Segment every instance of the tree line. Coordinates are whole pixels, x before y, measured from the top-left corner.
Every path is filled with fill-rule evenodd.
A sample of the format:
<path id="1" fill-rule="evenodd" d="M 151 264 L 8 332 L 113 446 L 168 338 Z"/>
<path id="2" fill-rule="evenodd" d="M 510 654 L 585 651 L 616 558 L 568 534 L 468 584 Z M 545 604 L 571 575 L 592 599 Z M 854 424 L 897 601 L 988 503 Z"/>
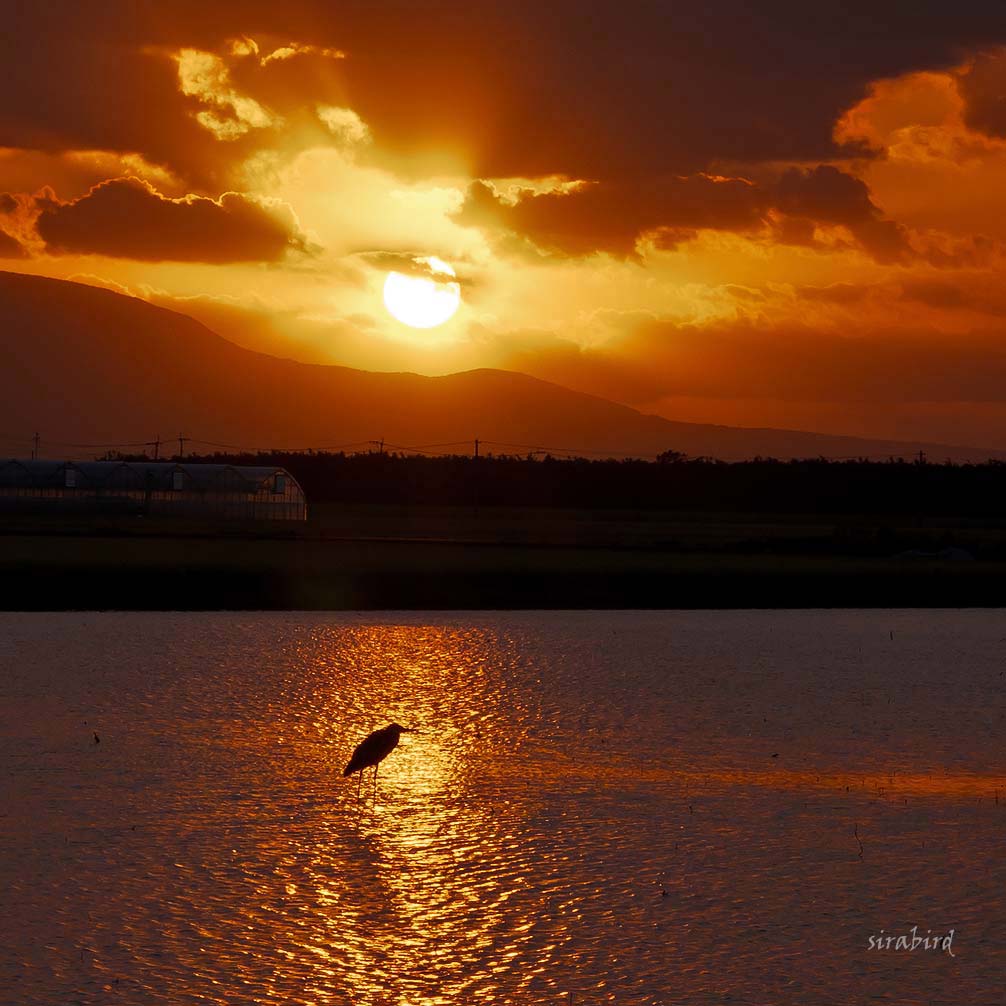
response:
<path id="1" fill-rule="evenodd" d="M 1006 463 L 993 460 L 979 464 L 936 464 L 898 459 L 885 461 L 810 459 L 783 461 L 767 458 L 730 462 L 688 457 L 670 450 L 654 461 L 494 455 L 478 457 L 409 455 L 374 451 L 366 453 L 220 453 L 184 457 L 186 463 L 283 466 L 300 482 L 310 503 L 326 503 L 551 507 L 583 509 L 654 510 L 784 513 L 937 515 L 989 518 L 1006 516 Z"/>

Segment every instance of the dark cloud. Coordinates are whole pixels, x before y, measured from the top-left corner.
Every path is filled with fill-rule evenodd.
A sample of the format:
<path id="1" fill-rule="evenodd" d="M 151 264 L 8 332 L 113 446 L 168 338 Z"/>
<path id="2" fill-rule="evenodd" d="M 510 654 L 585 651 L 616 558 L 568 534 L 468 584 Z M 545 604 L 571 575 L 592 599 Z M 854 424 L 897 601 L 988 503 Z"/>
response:
<path id="1" fill-rule="evenodd" d="M 547 175 L 616 179 L 668 173 L 692 175 L 718 160 L 819 162 L 838 155 L 831 128 L 840 114 L 862 97 L 869 82 L 914 70 L 953 66 L 965 50 L 1006 42 L 1006 19 L 998 5 L 963 1 L 948 15 L 944 2 L 918 0 L 908 16 L 896 5 L 808 4 L 803 0 L 754 5 L 743 0 L 706 4 L 585 5 L 568 0 L 535 5 L 470 2 L 438 6 L 434 17 L 426 4 L 333 4 L 326 0 L 246 0 L 210 5 L 183 0 L 170 4 L 117 0 L 94 6 L 55 0 L 43 5 L 17 4 L 6 15 L 0 52 L 6 82 L 0 97 L 0 146 L 138 151 L 209 191 L 219 191 L 230 167 L 267 138 L 254 130 L 224 145 L 198 124 L 194 99 L 180 97 L 170 50 L 186 46 L 221 53 L 238 33 L 316 47 L 290 60 L 236 62 L 231 76 L 252 98 L 290 118 L 298 134 L 307 121 L 296 111 L 316 101 L 352 105 L 375 135 L 375 153 L 403 171 L 435 173 L 463 161 L 480 177 Z M 327 46 L 347 52 L 346 60 L 327 60 L 318 53 Z M 976 100 L 974 113 L 980 120 L 999 121 Z"/>
<path id="2" fill-rule="evenodd" d="M 877 211 L 871 201 L 867 187 L 862 181 L 829 165 L 822 165 L 810 170 L 793 168 L 786 171 L 773 188 L 773 202 L 779 210 L 791 216 L 808 218 L 829 223 L 845 224 L 870 217 Z"/>
<path id="3" fill-rule="evenodd" d="M 812 219 L 804 217 L 793 217 L 784 215 L 774 222 L 774 237 L 779 243 L 789 245 L 811 247 L 815 245 L 816 224 Z"/>
<path id="4" fill-rule="evenodd" d="M 15 238 L 4 231 L 0 230 L 0 258 L 7 259 L 20 258 L 24 258 L 28 255 L 27 251 L 21 243 Z"/>
<path id="5" fill-rule="evenodd" d="M 685 244 L 698 238 L 698 230 L 687 228 L 661 227 L 651 233 L 650 240 L 656 249 L 664 251 L 675 251 Z"/>
<path id="6" fill-rule="evenodd" d="M 502 200 L 483 181 L 472 184 L 457 218 L 459 223 L 480 226 L 495 225 L 525 236 L 542 248 L 574 257 L 603 251 L 624 257 L 632 255 L 642 234 L 653 234 L 657 247 L 674 248 L 700 228 L 751 233 L 767 227 L 771 219 L 775 239 L 787 243 L 813 245 L 816 225 L 846 226 L 858 244 L 879 262 L 898 262 L 913 254 L 902 226 L 884 218 L 862 181 L 828 164 L 811 169 L 790 168 L 777 180 L 763 183 L 703 174 L 589 183 L 575 189 L 537 194 L 525 191 L 515 204 Z"/>
<path id="7" fill-rule="evenodd" d="M 964 122 L 971 128 L 999 138 L 1006 138 L 1006 49 L 998 48 L 979 54 L 968 69 L 957 77 L 958 90 L 964 101 Z"/>
<path id="8" fill-rule="evenodd" d="M 953 64 L 962 46 L 1006 35 L 1006 20 L 989 6 L 955 11 L 953 19 L 933 0 L 913 4 L 911 19 L 873 6 L 858 13 L 845 5 L 789 1 L 757 6 L 737 0 L 714 4 L 592 5 L 558 0 L 542 5 L 461 5 L 432 32 L 410 17 L 397 17 L 378 51 L 373 26 L 356 22 L 347 33 L 348 71 L 360 113 L 371 124 L 379 143 L 414 153 L 434 143 L 470 151 L 475 172 L 482 177 L 563 175 L 606 179 L 662 173 L 694 174 L 718 158 L 762 161 L 831 159 L 837 153 L 831 130 L 839 114 L 862 97 L 869 81 L 918 69 Z M 431 72 L 431 87 L 422 87 L 424 72 Z M 424 38 L 422 47 L 409 41 L 412 34 Z"/>
<path id="9" fill-rule="evenodd" d="M 939 269 L 984 268 L 988 267 L 998 258 L 1002 258 L 1006 251 L 1006 245 L 1001 241 L 986 235 L 976 234 L 949 240 L 946 235 L 938 236 L 932 235 L 929 241 L 921 242 L 920 257 L 929 264 Z"/>
<path id="10" fill-rule="evenodd" d="M 953 283 L 942 280 L 926 279 L 905 280 L 900 284 L 902 300 L 919 303 L 942 311 L 970 311 L 997 318 L 1006 315 L 1006 293 L 996 275 L 988 276 L 978 276 L 962 282 Z"/>
<path id="11" fill-rule="evenodd" d="M 332 61 L 309 47 L 292 58 L 262 64 L 258 58 L 238 58 L 230 52 L 237 25 L 283 26 L 284 15 L 255 4 L 219 5 L 215 14 L 181 2 L 168 12 L 144 1 L 109 0 L 98 12 L 83 5 L 55 0 L 43 12 L 24 5 L 6 14 L 0 49 L 5 85 L 0 94 L 0 146 L 55 155 L 67 150 L 139 153 L 152 165 L 165 167 L 185 182 L 189 191 L 218 192 L 235 184 L 235 169 L 257 150 L 276 147 L 281 130 L 291 153 L 302 147 L 334 141 L 315 114 L 315 103 L 334 103 L 345 94 L 345 82 L 325 70 Z M 187 47 L 220 55 L 236 92 L 243 98 L 277 106 L 275 128 L 255 128 L 222 141 L 198 120 L 202 111 L 227 119 L 227 111 L 180 92 L 177 54 Z M 60 182 L 60 178 L 40 176 L 32 188 Z M 253 93 L 248 93 L 246 77 L 253 78 Z M 42 166 L 63 173 L 58 165 Z"/>
<path id="12" fill-rule="evenodd" d="M 282 205 L 267 205 L 253 198 L 229 191 L 216 200 L 198 196 L 170 199 L 161 195 L 150 185 L 132 177 L 105 181 L 77 200 L 62 202 L 51 193 L 37 197 L 37 231 L 51 254 L 95 254 L 148 261 L 187 261 L 213 263 L 280 260 L 288 251 L 306 251 L 308 246 L 290 209 Z"/>
<path id="13" fill-rule="evenodd" d="M 5 81 L 0 97 L 0 146 L 54 153 L 69 150 L 103 150 L 141 153 L 149 162 L 174 166 L 195 184 L 220 190 L 228 172 L 217 141 L 195 121 L 178 90 L 176 66 L 166 54 L 145 50 L 140 39 L 134 44 L 101 38 L 99 26 L 82 24 L 78 35 L 64 27 L 54 31 L 51 23 L 21 32 L 6 29 L 0 42 Z M 60 179 L 38 176 L 32 189 Z M 233 148 L 228 156 L 241 152 Z"/>
<path id="14" fill-rule="evenodd" d="M 624 256 L 632 255 L 639 235 L 661 228 L 679 230 L 701 227 L 738 230 L 752 229 L 761 223 L 765 199 L 757 187 L 741 179 L 716 179 L 703 175 L 654 179 L 638 179 L 624 185 L 608 182 L 590 183 L 577 190 L 524 195 L 514 206 L 496 199 L 492 208 L 485 184 L 477 183 L 471 186 L 472 212 L 467 201 L 458 218 L 460 223 L 481 222 L 494 218 L 508 228 L 531 238 L 538 246 L 569 255 L 587 255 L 601 250 Z"/>
<path id="15" fill-rule="evenodd" d="M 456 283 L 463 284 L 469 282 L 434 269 L 426 259 L 430 253 L 389 251 L 379 250 L 358 253 L 358 257 L 374 268 L 380 270 L 394 271 L 407 275 L 430 280 L 436 283 L 451 284 Z"/>
<path id="16" fill-rule="evenodd" d="M 967 306 L 968 299 L 961 288 L 952 284 L 938 281 L 926 280 L 915 280 L 902 283 L 902 298 L 941 309 L 957 309 Z"/>
<path id="17" fill-rule="evenodd" d="M 887 220 L 873 203 L 867 186 L 859 179 L 830 165 L 821 165 L 811 170 L 793 168 L 787 171 L 771 189 L 770 198 L 775 207 L 790 219 L 845 226 L 861 246 L 879 262 L 898 262 L 910 257 L 911 250 L 904 228 L 892 220 Z"/>

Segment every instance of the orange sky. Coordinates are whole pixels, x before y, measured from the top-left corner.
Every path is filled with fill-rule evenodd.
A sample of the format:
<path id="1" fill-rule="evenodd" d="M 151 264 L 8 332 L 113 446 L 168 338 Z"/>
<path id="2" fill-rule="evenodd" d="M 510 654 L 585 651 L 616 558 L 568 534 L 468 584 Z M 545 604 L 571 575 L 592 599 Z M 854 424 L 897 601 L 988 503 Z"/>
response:
<path id="1" fill-rule="evenodd" d="M 485 366 L 517 369 L 676 419 L 1006 446 L 1006 16 L 994 5 L 916 5 L 910 19 L 784 2 L 755 14 L 744 3 L 647 5 L 586 15 L 582 5 L 450 5 L 293 3 L 267 4 L 108 4 L 100 19 L 68 3 L 17 14 L 1 45 L 8 76 L 0 112 L 0 267 L 110 286 L 193 315 L 239 344 L 298 359 L 434 374 Z M 463 306 L 445 325 L 419 331 L 393 320 L 380 295 L 388 270 L 423 274 L 425 256 L 438 256 L 457 271 Z"/>

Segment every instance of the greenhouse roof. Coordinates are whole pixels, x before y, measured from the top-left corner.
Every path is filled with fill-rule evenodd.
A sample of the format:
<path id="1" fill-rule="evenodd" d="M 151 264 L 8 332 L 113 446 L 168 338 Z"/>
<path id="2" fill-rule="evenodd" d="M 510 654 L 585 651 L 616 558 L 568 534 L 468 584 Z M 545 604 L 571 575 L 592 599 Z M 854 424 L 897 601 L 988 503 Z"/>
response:
<path id="1" fill-rule="evenodd" d="M 191 464 L 172 462 L 67 462 L 48 460 L 9 459 L 0 463 L 0 488 L 42 488 L 176 490 L 175 474 L 182 473 L 182 489 L 255 492 L 279 475 L 285 476 L 295 482 L 286 470 L 280 467 L 258 466 L 236 466 L 224 464 Z M 68 481 L 67 471 L 76 473 L 71 487 Z"/>

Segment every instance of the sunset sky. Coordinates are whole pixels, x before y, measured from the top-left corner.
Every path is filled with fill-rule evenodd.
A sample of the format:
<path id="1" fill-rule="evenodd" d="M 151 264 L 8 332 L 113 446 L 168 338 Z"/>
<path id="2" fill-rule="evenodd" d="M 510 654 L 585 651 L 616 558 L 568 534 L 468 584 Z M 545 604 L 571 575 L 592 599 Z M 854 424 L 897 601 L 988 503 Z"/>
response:
<path id="1" fill-rule="evenodd" d="M 1001 4 L 611 3 L 283 3 L 46 4 L 5 14 L 0 112 L 0 267 L 107 286 L 192 315 L 240 345 L 306 361 L 435 374 L 486 366 L 519 370 L 673 419 L 1006 446 L 1006 11 Z M 394 320 L 381 294 L 390 270 L 447 285 L 452 278 L 427 264 L 432 256 L 454 269 L 462 305 L 447 323 L 422 330 Z"/>

